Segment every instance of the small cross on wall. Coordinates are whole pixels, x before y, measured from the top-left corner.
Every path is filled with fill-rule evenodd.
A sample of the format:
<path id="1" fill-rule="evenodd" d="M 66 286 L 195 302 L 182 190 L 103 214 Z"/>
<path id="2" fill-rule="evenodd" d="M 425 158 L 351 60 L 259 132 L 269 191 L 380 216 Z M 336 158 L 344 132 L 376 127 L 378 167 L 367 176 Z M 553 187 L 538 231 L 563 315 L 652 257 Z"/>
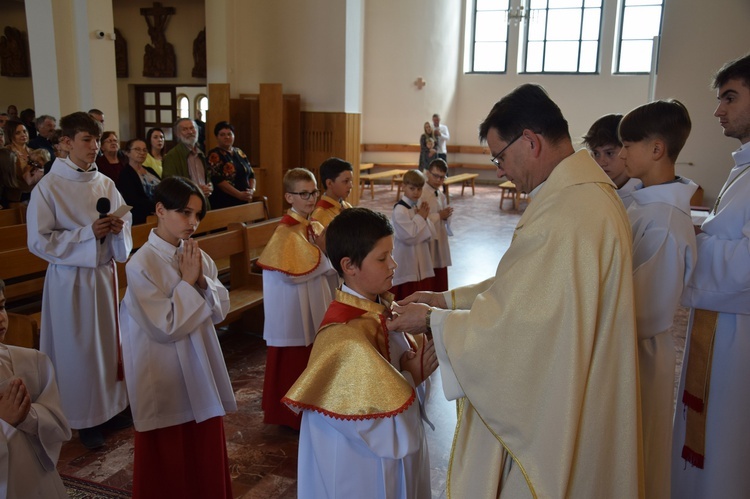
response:
<path id="1" fill-rule="evenodd" d="M 426 81 L 420 76 L 415 80 L 414 85 L 420 90 L 426 85 Z"/>

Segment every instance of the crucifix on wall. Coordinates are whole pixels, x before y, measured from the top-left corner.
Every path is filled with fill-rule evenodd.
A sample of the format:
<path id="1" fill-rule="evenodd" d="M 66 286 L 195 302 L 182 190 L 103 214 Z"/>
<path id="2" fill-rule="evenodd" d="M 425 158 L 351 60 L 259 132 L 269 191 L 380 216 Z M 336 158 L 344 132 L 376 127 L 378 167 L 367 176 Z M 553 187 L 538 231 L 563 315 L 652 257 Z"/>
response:
<path id="1" fill-rule="evenodd" d="M 140 9 L 140 14 L 145 17 L 148 28 L 148 32 L 152 43 L 145 46 L 143 76 L 152 77 L 176 77 L 176 58 L 173 45 L 167 42 L 165 34 L 166 29 L 170 16 L 175 14 L 175 8 L 171 7 L 165 7 L 159 2 L 154 2 L 153 7 Z"/>

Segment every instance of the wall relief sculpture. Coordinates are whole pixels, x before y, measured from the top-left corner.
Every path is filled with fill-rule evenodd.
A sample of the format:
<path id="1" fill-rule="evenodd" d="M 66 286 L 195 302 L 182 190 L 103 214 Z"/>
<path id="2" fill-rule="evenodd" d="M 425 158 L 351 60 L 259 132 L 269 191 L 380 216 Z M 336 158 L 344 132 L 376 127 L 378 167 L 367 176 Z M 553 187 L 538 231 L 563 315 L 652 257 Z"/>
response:
<path id="1" fill-rule="evenodd" d="M 31 74 L 30 70 L 28 41 L 27 34 L 11 26 L 4 27 L 4 35 L 0 37 L 0 75 L 11 77 L 29 77 Z"/>
<path id="2" fill-rule="evenodd" d="M 128 54 L 127 41 L 124 37 L 119 29 L 115 28 L 114 30 L 115 36 L 115 50 L 116 72 L 116 76 L 119 78 L 126 78 L 129 76 L 128 59 Z"/>
<path id="3" fill-rule="evenodd" d="M 206 78 L 207 74 L 206 57 L 206 32 L 205 27 L 198 35 L 193 42 L 193 52 L 194 66 L 192 70 L 192 76 L 198 78 Z"/>
<path id="4" fill-rule="evenodd" d="M 150 77 L 176 77 L 176 59 L 174 46 L 167 42 L 165 34 L 166 29 L 170 16 L 175 14 L 175 8 L 171 7 L 165 7 L 159 2 L 154 2 L 152 8 L 144 8 L 140 9 L 140 13 L 145 17 L 151 42 L 145 46 L 143 76 Z"/>

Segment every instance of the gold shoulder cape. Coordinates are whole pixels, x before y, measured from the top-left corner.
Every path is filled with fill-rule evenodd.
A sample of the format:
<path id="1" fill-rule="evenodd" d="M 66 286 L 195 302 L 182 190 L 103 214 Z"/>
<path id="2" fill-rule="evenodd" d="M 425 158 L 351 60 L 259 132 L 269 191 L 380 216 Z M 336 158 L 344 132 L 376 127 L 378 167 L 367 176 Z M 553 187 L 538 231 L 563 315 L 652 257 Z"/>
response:
<path id="1" fill-rule="evenodd" d="M 275 231 L 258 260 L 258 265 L 263 269 L 282 272 L 294 276 L 299 276 L 311 273 L 317 268 L 321 261 L 322 253 L 317 246 L 309 242 L 308 235 L 319 235 L 323 230 L 323 226 L 317 222 L 311 222 L 291 210 L 281 219 L 280 224 Z"/>
<path id="2" fill-rule="evenodd" d="M 340 202 L 330 197 L 324 195 L 319 200 L 311 216 L 311 219 L 321 223 L 326 228 L 336 216 L 342 212 L 342 204 L 344 209 L 352 208 L 352 205 L 345 201 Z"/>
<path id="3" fill-rule="evenodd" d="M 334 418 L 346 420 L 360 420 L 390 417 L 405 411 L 415 401 L 415 391 L 402 375 L 390 364 L 388 333 L 385 327 L 384 306 L 337 290 L 335 300 L 331 303 L 315 340 L 307 368 L 281 401 L 297 412 L 303 409 L 313 410 Z"/>

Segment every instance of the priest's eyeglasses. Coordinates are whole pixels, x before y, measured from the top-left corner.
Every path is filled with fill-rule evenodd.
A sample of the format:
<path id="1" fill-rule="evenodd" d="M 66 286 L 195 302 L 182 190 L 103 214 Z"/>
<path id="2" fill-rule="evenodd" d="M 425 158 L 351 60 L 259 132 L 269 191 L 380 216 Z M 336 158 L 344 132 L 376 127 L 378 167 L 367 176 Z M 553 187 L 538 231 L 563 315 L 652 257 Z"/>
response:
<path id="1" fill-rule="evenodd" d="M 502 156 L 505 151 L 516 141 L 524 135 L 522 133 L 514 138 L 497 154 L 491 158 L 491 162 L 498 168 L 502 168 L 500 156 Z"/>
<path id="2" fill-rule="evenodd" d="M 312 197 L 317 198 L 320 194 L 320 190 L 315 189 L 317 190 L 312 191 L 292 192 L 288 192 L 289 194 L 298 195 L 299 195 L 301 199 L 305 200 L 309 200 Z"/>

